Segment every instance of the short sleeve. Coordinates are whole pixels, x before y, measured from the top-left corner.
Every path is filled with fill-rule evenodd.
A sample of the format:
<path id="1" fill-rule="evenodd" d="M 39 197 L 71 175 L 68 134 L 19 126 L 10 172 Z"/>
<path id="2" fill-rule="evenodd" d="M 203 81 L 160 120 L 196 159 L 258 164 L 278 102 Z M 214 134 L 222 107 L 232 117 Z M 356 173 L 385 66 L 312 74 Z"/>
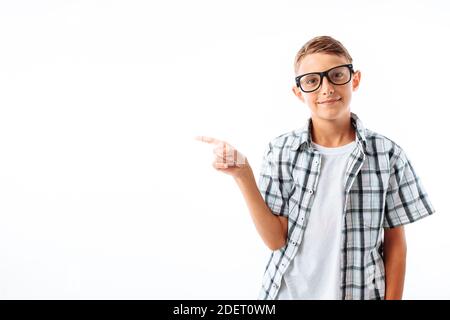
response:
<path id="1" fill-rule="evenodd" d="M 258 185 L 259 190 L 265 202 L 274 214 L 288 217 L 288 199 L 283 195 L 281 178 L 282 172 L 280 169 L 280 163 L 274 158 L 274 154 L 271 143 L 269 144 L 264 153 Z"/>
<path id="2" fill-rule="evenodd" d="M 388 228 L 392 228 L 414 222 L 420 219 L 430 215 L 435 212 L 433 207 L 419 177 L 417 175 L 412 165 L 402 149 L 397 159 L 391 169 L 388 188 L 386 195 L 385 215 L 384 220 L 383 227 Z"/>

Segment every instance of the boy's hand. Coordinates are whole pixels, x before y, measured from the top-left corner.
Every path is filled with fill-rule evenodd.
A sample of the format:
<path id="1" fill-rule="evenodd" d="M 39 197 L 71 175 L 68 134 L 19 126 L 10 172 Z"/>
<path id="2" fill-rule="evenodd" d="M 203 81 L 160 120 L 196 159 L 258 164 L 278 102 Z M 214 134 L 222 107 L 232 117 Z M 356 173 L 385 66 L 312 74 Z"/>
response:
<path id="1" fill-rule="evenodd" d="M 213 150 L 215 158 L 212 164 L 215 169 L 230 175 L 236 178 L 236 177 L 240 176 L 246 172 L 249 168 L 249 164 L 245 156 L 228 143 L 211 137 L 202 136 L 198 136 L 194 139 L 207 143 L 212 144 L 215 146 Z"/>

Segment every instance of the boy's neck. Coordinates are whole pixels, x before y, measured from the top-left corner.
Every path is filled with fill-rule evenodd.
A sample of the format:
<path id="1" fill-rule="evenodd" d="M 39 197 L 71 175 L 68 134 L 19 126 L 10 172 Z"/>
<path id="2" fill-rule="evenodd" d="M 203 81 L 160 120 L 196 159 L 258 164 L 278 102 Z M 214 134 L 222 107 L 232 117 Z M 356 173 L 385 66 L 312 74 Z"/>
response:
<path id="1" fill-rule="evenodd" d="M 315 118 L 317 117 L 312 117 L 311 137 L 313 142 L 319 145 L 326 147 L 337 147 L 345 145 L 352 142 L 356 139 L 356 133 L 351 123 L 351 116 L 347 117 L 349 118 L 332 120 L 331 121 Z"/>

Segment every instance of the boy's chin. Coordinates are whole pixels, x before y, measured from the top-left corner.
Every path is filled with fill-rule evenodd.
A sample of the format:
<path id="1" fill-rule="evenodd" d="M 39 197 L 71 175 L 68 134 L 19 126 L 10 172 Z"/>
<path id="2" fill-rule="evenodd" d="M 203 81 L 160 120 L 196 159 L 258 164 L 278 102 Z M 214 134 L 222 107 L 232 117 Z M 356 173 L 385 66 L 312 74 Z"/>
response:
<path id="1" fill-rule="evenodd" d="M 348 117 L 349 113 L 349 111 L 345 109 L 331 109 L 331 108 L 328 110 L 317 110 L 312 114 L 317 118 L 324 120 L 331 121 L 340 119 L 344 117 Z"/>

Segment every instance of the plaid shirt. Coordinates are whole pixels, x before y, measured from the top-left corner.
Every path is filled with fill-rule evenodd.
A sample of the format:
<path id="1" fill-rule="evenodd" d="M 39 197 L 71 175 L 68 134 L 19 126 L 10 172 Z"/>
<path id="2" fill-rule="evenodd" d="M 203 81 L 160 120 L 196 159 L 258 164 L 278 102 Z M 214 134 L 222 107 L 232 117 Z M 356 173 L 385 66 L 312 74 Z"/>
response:
<path id="1" fill-rule="evenodd" d="M 385 273 L 383 255 L 384 228 L 391 228 L 410 223 L 432 214 L 434 210 L 424 189 L 410 162 L 401 148 L 390 139 L 364 128 L 358 117 L 351 112 L 351 123 L 355 129 L 357 146 L 350 155 L 345 174 L 345 200 L 344 204 L 340 267 L 341 273 L 341 299 L 384 299 L 385 291 Z M 302 129 L 280 135 L 269 143 L 264 155 L 258 187 L 266 203 L 274 214 L 288 217 L 288 233 L 286 246 L 272 252 L 264 272 L 263 282 L 258 299 L 268 300 L 275 299 L 279 289 L 282 276 L 295 256 L 300 245 L 307 225 L 320 173 L 321 155 L 311 146 L 311 119 L 308 119 L 306 126 Z"/>

